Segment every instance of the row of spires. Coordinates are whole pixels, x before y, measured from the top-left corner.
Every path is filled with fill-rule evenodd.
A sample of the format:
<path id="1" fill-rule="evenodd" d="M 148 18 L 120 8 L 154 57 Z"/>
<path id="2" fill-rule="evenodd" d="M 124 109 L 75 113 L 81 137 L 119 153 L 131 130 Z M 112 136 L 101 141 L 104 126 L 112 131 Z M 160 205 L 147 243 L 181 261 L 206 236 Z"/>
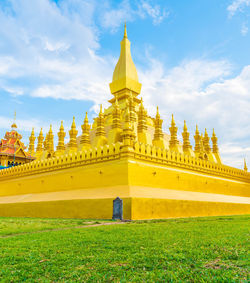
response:
<path id="1" fill-rule="evenodd" d="M 124 124 L 122 129 L 121 116 L 121 111 L 116 98 L 112 113 L 112 124 L 107 139 L 105 130 L 104 116 L 101 105 L 99 114 L 96 120 L 96 131 L 92 146 L 95 147 L 102 146 L 108 143 L 123 142 L 124 146 L 132 148 L 136 137 L 134 123 L 137 119 L 134 105 L 128 99 L 125 115 Z M 38 139 L 37 147 L 35 153 L 35 138 L 34 129 L 32 129 L 29 146 L 29 152 L 32 156 L 34 155 L 38 158 L 42 157 L 46 158 L 51 156 L 63 154 L 65 152 L 66 148 L 64 141 L 66 134 L 64 130 L 63 121 L 61 124 L 58 134 L 58 144 L 56 148 L 56 152 L 54 152 L 54 137 L 51 125 L 49 131 L 44 139 L 42 128 L 37 139 Z M 182 134 L 183 140 L 182 151 L 188 155 L 195 155 L 203 159 L 205 154 L 207 156 L 212 153 L 220 155 L 219 154 L 217 139 L 214 131 L 211 139 L 213 144 L 212 150 L 209 143 L 210 139 L 206 129 L 204 135 L 200 134 L 197 125 L 194 137 L 195 141 L 195 146 L 193 152 L 189 137 L 190 135 L 187 128 L 186 122 L 185 120 Z M 138 141 L 146 144 L 150 144 L 149 140 L 151 137 L 148 131 L 147 118 L 147 112 L 145 109 L 141 99 L 138 115 L 137 133 Z M 151 141 L 155 146 L 163 148 L 167 147 L 166 142 L 163 137 L 162 125 L 163 121 L 160 116 L 158 106 L 154 122 L 155 128 L 153 141 Z M 91 127 L 88 120 L 87 111 L 82 127 L 82 134 L 80 140 L 80 150 L 91 147 L 90 138 L 90 131 Z M 177 137 L 177 129 L 173 114 L 172 116 L 170 132 L 169 150 L 179 152 L 180 147 Z M 69 133 L 70 139 L 66 151 L 73 152 L 78 150 L 77 139 L 78 132 L 76 128 L 75 117 L 73 117 L 73 121 Z"/>

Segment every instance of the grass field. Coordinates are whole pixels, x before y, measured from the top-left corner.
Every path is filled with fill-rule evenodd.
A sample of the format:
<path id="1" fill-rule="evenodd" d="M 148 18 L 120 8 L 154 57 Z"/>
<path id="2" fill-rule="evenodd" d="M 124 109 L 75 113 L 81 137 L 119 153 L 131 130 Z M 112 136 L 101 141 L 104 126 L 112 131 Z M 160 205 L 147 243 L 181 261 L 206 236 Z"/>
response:
<path id="1" fill-rule="evenodd" d="M 19 218 L 0 218 L 0 282 L 36 281 L 47 282 L 72 282 L 77 280 L 87 282 L 108 282 L 112 281 L 133 282 L 249 282 L 249 228 L 250 216 L 231 216 L 229 217 L 216 217 L 181 219 L 174 219 L 158 221 L 140 221 L 129 223 L 108 225 L 107 221 L 76 220 Z"/>

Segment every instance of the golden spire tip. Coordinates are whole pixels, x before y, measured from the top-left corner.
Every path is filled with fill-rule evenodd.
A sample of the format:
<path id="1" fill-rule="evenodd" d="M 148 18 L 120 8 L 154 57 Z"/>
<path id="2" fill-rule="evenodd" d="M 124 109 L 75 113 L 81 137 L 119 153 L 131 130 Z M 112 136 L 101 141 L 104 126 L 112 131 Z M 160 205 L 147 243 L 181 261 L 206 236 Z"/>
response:
<path id="1" fill-rule="evenodd" d="M 186 119 L 185 121 L 184 119 L 184 125 L 183 130 L 186 131 L 187 131 Z"/>
<path id="2" fill-rule="evenodd" d="M 87 123 L 88 123 L 88 112 L 86 111 L 84 122 Z"/>
<path id="3" fill-rule="evenodd" d="M 157 105 L 157 115 L 159 115 L 159 107 Z"/>
<path id="4" fill-rule="evenodd" d="M 127 38 L 127 31 L 126 22 L 125 20 L 124 29 L 124 38 Z"/>

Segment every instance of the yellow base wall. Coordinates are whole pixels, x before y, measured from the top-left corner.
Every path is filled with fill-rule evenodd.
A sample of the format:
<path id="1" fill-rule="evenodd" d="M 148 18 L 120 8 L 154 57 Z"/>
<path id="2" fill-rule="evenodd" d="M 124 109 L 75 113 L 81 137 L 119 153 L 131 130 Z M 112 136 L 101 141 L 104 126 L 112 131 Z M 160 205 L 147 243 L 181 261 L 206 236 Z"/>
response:
<path id="1" fill-rule="evenodd" d="M 151 219 L 175 217 L 245 214 L 250 213 L 250 183 L 241 178 L 233 178 L 186 169 L 173 167 L 131 158 L 121 158 L 116 160 L 109 160 L 91 164 L 86 164 L 78 166 L 35 173 L 11 177 L 0 177 L 0 216 L 50 217 L 98 219 L 112 219 L 113 201 L 117 196 L 124 200 L 124 219 Z"/>
<path id="2" fill-rule="evenodd" d="M 158 219 L 171 218 L 184 217 L 207 216 L 232 215 L 250 214 L 250 204 L 225 203 L 193 201 L 181 200 L 152 199 L 138 198 L 133 198 L 131 206 L 132 208 L 132 220 L 151 219 Z"/>
<path id="3" fill-rule="evenodd" d="M 112 219 L 113 205 L 113 199 L 83 199 L 79 200 L 52 201 L 39 202 L 17 203 L 0 204 L 0 216 L 7 217 L 31 217 L 54 218 L 71 218 L 94 219 Z M 123 201 L 124 211 L 123 209 L 124 219 L 131 219 L 131 199 L 124 198 Z"/>
<path id="4" fill-rule="evenodd" d="M 104 162 L 82 166 L 68 168 L 66 169 L 53 170 L 49 172 L 40 173 L 23 177 L 16 177 L 1 181 L 0 177 L 0 196 L 7 196 L 25 194 L 39 193 L 63 191 L 82 189 L 93 189 L 101 187 L 106 187 L 118 185 L 128 185 L 128 172 L 127 174 L 128 166 L 126 160 L 115 160 L 113 161 Z M 95 192 L 93 192 L 94 197 Z"/>
<path id="5" fill-rule="evenodd" d="M 137 162 L 130 160 L 128 164 L 129 184 L 136 186 L 143 186 L 176 190 L 209 193 L 238 196 L 245 197 L 250 197 L 250 183 L 242 181 L 235 180 L 231 178 L 227 178 L 204 173 L 197 171 L 188 170 L 180 168 L 176 168 L 152 163 L 148 162 Z"/>
<path id="6" fill-rule="evenodd" d="M 123 198 L 123 213 L 124 219 L 130 220 L 153 219 L 158 219 L 184 217 L 207 216 L 230 215 L 250 214 L 250 205 L 248 204 L 227 203 L 207 202 L 180 200 L 157 199 L 147 198 Z M 82 199 L 80 200 L 71 200 L 61 201 L 41 202 L 19 203 L 0 204 L 0 215 L 6 217 L 31 217 L 54 218 L 73 218 L 96 219 L 112 219 L 113 203 L 113 199 Z"/>

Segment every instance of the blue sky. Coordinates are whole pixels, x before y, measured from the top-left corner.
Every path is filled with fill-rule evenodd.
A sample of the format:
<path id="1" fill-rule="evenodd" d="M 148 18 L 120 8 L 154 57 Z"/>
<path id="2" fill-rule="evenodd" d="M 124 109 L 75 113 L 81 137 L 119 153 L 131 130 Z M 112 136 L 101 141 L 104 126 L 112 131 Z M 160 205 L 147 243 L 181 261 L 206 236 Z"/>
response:
<path id="1" fill-rule="evenodd" d="M 137 67 L 139 79 L 142 84 L 142 96 L 150 114 L 154 115 L 156 105 L 160 105 L 160 111 L 164 119 L 164 127 L 167 132 L 173 112 L 181 135 L 184 118 L 193 137 L 196 122 L 202 132 L 206 126 L 210 135 L 214 127 L 219 139 L 220 150 L 224 163 L 242 168 L 244 156 L 250 164 L 250 40 L 249 31 L 250 0 L 154 0 L 94 1 L 74 0 L 0 0 L 0 136 L 2 137 L 13 121 L 13 112 L 17 111 L 17 123 L 26 143 L 33 125 L 37 134 L 41 126 L 46 131 L 52 122 L 55 134 L 58 130 L 60 121 L 64 119 L 65 127 L 68 131 L 74 115 L 80 132 L 80 126 L 84 118 L 84 113 L 88 110 L 91 118 L 95 116 L 100 103 L 108 106 L 107 100 L 111 97 L 108 85 L 111 80 L 114 67 L 119 55 L 124 21 L 127 20 L 128 36 L 131 42 L 132 56 Z"/>

